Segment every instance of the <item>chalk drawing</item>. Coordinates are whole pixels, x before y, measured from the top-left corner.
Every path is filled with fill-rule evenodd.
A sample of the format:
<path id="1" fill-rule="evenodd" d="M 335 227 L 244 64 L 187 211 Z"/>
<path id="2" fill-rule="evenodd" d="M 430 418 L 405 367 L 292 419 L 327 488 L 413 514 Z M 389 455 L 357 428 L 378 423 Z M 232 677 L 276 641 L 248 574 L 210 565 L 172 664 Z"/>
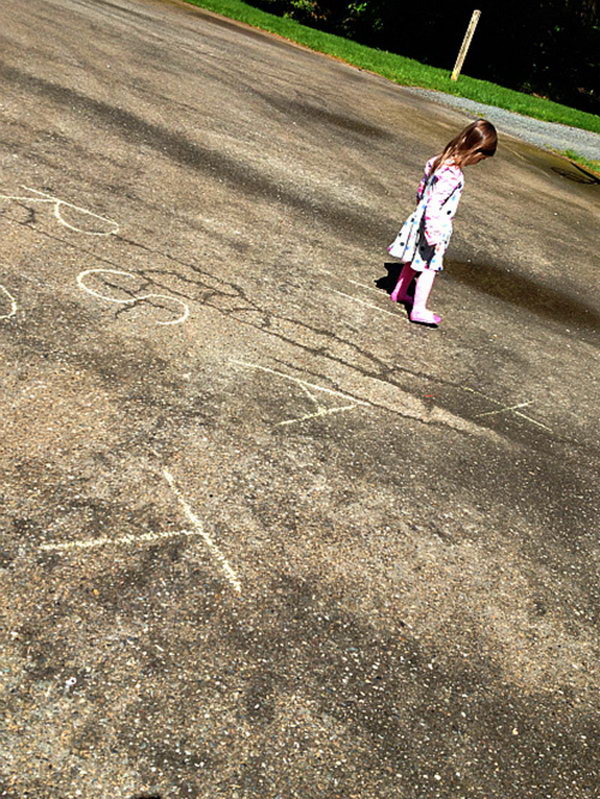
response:
<path id="1" fill-rule="evenodd" d="M 314 384 L 308 382 L 269 368 L 248 362 L 240 361 L 232 359 L 232 363 L 249 368 L 257 370 L 280 377 L 289 382 L 299 385 L 316 407 L 316 412 L 279 422 L 275 426 L 284 426 L 331 414 L 352 410 L 359 406 L 369 406 L 369 403 L 362 401 L 338 391 Z M 328 408 L 320 404 L 315 396 L 311 393 L 310 389 L 326 393 L 338 397 L 348 400 L 352 403 L 347 405 Z"/>
<path id="2" fill-rule="evenodd" d="M 92 549 L 106 546 L 131 545 L 138 545 L 149 542 L 155 542 L 170 538 L 189 536 L 197 536 L 201 537 L 212 555 L 218 561 L 228 580 L 237 593 L 241 593 L 241 583 L 235 572 L 217 545 L 206 531 L 201 521 L 194 512 L 177 486 L 169 469 L 163 468 L 162 473 L 167 483 L 178 501 L 181 505 L 188 519 L 193 525 L 192 529 L 161 532 L 153 532 L 135 535 L 130 534 L 117 537 L 103 537 L 82 541 L 71 541 L 55 543 L 44 543 L 39 548 L 44 551 L 63 551 Z"/>
<path id="3" fill-rule="evenodd" d="M 4 286 L 0 284 L 0 290 L 5 294 L 9 301 L 10 305 L 10 311 L 6 314 L 0 315 L 0 319 L 6 319 L 10 318 L 16 314 L 17 308 L 17 304 L 14 298 L 10 293 Z"/>
<path id="4" fill-rule="evenodd" d="M 498 407 L 494 410 L 478 414 L 474 418 L 478 418 L 500 414 L 505 412 L 512 413 L 549 432 L 554 432 L 551 428 L 526 414 L 522 413 L 520 409 L 531 405 L 533 401 L 529 401 L 506 407 L 503 407 L 501 403 L 477 390 L 462 386 L 458 386 L 461 390 L 479 395 Z M 357 298 L 351 296 L 339 291 L 332 289 L 332 291 L 353 301 L 367 306 L 384 313 L 388 313 L 398 319 L 398 315 L 385 310 Z M 345 281 L 362 288 L 381 293 L 378 289 L 344 277 Z M 332 272 L 324 270 L 326 274 L 334 276 Z"/>
<path id="5" fill-rule="evenodd" d="M 53 205 L 53 212 L 56 219 L 62 225 L 75 232 L 86 235 L 102 236 L 115 235 L 119 232 L 119 225 L 115 221 L 69 202 L 53 196 L 42 191 L 22 185 L 22 188 L 39 196 L 37 197 L 8 195 L 0 194 L 0 199 L 18 201 L 26 203 L 45 203 Z M 66 221 L 63 216 L 61 210 L 62 208 L 73 210 L 81 214 L 94 220 L 98 220 L 108 225 L 112 229 L 99 231 L 84 230 L 73 225 Z"/>
<path id="6" fill-rule="evenodd" d="M 356 298 L 331 288 L 331 291 L 352 301 L 368 307 L 382 313 L 393 316 L 397 321 L 400 321 L 400 317 L 396 314 L 392 312 L 386 310 L 360 299 Z"/>
<path id="7" fill-rule="evenodd" d="M 344 297 L 354 302 L 365 306 L 377 311 L 394 317 L 396 321 L 401 321 L 401 318 L 395 313 L 379 307 L 373 304 L 347 294 L 344 292 L 334 289 L 330 289 L 332 292 Z M 348 278 L 344 278 L 344 281 L 376 293 L 381 296 L 382 291 L 374 287 L 366 285 Z M 325 274 L 333 276 L 335 275 L 328 270 L 324 270 Z"/>
<path id="8" fill-rule="evenodd" d="M 176 484 L 172 475 L 165 467 L 162 474 L 182 507 L 186 515 L 193 525 L 195 530 L 203 539 L 207 547 L 213 556 L 220 564 L 228 580 L 236 592 L 241 593 L 241 584 L 235 572 L 225 557 L 211 537 L 205 530 L 201 521 L 196 515 L 185 498 L 184 498 Z"/>
<path id="9" fill-rule="evenodd" d="M 486 395 L 481 392 L 466 386 L 461 386 L 461 390 L 483 397 L 493 404 L 499 406 L 497 410 L 477 414 L 475 418 L 494 415 L 506 412 L 512 413 L 551 433 L 555 432 L 551 428 L 544 424 L 521 412 L 520 409 L 528 406 L 532 404 L 532 400 L 521 403 L 511 406 L 504 407 L 502 403 Z"/>
<path id="10" fill-rule="evenodd" d="M 352 284 L 359 287 L 366 289 L 377 294 L 381 297 L 382 295 L 382 290 L 370 285 L 364 284 L 360 282 L 354 280 L 347 277 L 343 277 L 343 282 Z M 340 276 L 329 270 L 323 270 L 324 274 L 334 277 L 338 280 Z M 346 296 L 351 296 L 349 295 L 343 295 Z"/>
<path id="11" fill-rule="evenodd" d="M 519 404 L 502 408 L 495 410 L 482 413 L 476 414 L 476 418 L 494 415 L 509 411 L 511 411 L 525 407 L 526 407 L 532 404 L 532 401 L 527 401 Z"/>
<path id="12" fill-rule="evenodd" d="M 346 277 L 347 282 L 352 283 L 352 284 L 368 290 L 377 294 L 381 297 L 382 295 L 382 290 L 373 286 L 367 285 L 353 280 Z"/>
<path id="13" fill-rule="evenodd" d="M 354 280 L 348 278 L 344 278 L 344 281 L 360 287 L 368 290 L 377 294 L 381 297 L 382 295 L 382 290 L 366 284 L 363 284 Z M 331 274 L 333 273 L 328 273 Z"/>
<path id="14" fill-rule="evenodd" d="M 188 305 L 181 300 L 166 294 L 150 293 L 141 295 L 127 299 L 119 299 L 107 296 L 93 289 L 86 285 L 84 280 L 86 276 L 93 274 L 111 274 L 120 275 L 140 280 L 139 276 L 125 271 L 119 270 L 100 268 L 102 269 L 91 269 L 83 270 L 77 277 L 77 282 L 80 288 L 93 296 L 97 297 L 106 301 L 126 305 L 133 305 L 152 298 L 158 298 L 177 303 L 183 307 L 183 312 L 177 319 L 170 321 L 157 321 L 156 324 L 161 325 L 171 325 L 180 324 L 186 321 L 190 313 Z"/>
<path id="15" fill-rule="evenodd" d="M 44 551 L 55 551 L 98 548 L 110 545 L 136 545 L 142 543 L 159 541 L 163 539 L 181 536 L 196 536 L 200 535 L 199 530 L 180 530 L 167 532 L 147 533 L 139 535 L 126 535 L 115 538 L 109 537 L 102 537 L 81 541 L 71 541 L 60 543 L 49 543 L 40 545 L 40 549 Z"/>

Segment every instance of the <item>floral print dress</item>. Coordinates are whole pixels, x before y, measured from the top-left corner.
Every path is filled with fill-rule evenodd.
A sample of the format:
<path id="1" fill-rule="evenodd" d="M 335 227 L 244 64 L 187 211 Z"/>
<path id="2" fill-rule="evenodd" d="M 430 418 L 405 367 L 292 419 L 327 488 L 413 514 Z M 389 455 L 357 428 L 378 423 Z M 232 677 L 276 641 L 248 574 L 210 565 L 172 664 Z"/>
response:
<path id="1" fill-rule="evenodd" d="M 395 240 L 388 248 L 388 252 L 405 263 L 409 263 L 414 270 L 421 271 L 428 269 L 440 272 L 443 268 L 443 257 L 449 243 L 452 232 L 452 221 L 455 215 L 464 185 L 464 177 L 461 169 L 453 163 L 444 163 L 432 174 L 434 158 L 428 161 L 416 195 L 417 207 L 402 227 Z"/>

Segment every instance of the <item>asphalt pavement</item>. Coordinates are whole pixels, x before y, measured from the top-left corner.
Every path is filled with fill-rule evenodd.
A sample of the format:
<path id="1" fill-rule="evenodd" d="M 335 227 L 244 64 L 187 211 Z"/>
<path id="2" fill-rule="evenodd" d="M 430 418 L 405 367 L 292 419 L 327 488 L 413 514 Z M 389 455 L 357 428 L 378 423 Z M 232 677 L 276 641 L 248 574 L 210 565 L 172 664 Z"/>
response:
<path id="1" fill-rule="evenodd" d="M 598 767 L 598 430 L 597 181 L 574 165 L 502 131 L 496 157 L 469 169 L 444 273 L 433 290 L 432 307 L 444 317 L 438 330 L 412 324 L 387 296 L 397 269 L 385 251 L 411 207 L 423 164 L 471 119 L 466 111 L 441 106 L 385 80 L 185 4 L 165 0 L 4 0 L 0 9 L 0 233 L 0 332 L 2 345 L 3 435 L 0 517 L 1 659 L 0 797 L 47 799 L 313 799 L 589 799 L 596 795 Z"/>

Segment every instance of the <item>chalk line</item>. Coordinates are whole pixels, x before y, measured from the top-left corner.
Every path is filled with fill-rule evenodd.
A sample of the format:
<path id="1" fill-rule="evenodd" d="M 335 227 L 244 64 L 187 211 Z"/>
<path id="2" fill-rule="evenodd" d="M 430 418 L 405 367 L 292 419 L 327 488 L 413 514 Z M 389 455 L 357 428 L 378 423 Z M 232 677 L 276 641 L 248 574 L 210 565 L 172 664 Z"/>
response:
<path id="1" fill-rule="evenodd" d="M 494 413 L 500 413 L 504 411 L 512 412 L 515 415 L 525 419 L 531 423 L 551 433 L 555 432 L 551 428 L 544 424 L 521 412 L 518 408 L 532 404 L 533 401 L 530 401 L 506 408 L 502 408 L 502 403 L 486 395 L 482 392 L 466 386 L 460 386 L 461 390 L 480 396 L 484 398 L 495 405 L 500 406 L 500 409 Z M 481 416 L 488 415 L 488 412 L 483 414 L 478 414 L 477 417 Z"/>
<path id="2" fill-rule="evenodd" d="M 347 277 L 344 277 L 342 282 L 346 283 L 346 282 L 368 290 L 378 294 L 380 296 L 383 294 L 382 290 L 374 287 L 354 280 Z M 324 274 L 334 277 L 339 279 L 339 275 L 334 273 L 329 270 L 323 270 Z M 346 296 L 351 296 L 349 295 L 343 295 Z"/>
<path id="3" fill-rule="evenodd" d="M 9 313 L 4 315 L 0 316 L 0 319 L 6 319 L 10 318 L 16 314 L 17 308 L 17 304 L 14 298 L 6 288 L 0 283 L 0 288 L 5 294 L 7 296 L 10 303 L 11 309 Z"/>
<path id="4" fill-rule="evenodd" d="M 344 278 L 344 281 L 363 288 L 376 293 L 380 296 L 383 294 L 382 290 L 353 280 L 348 278 Z"/>
<path id="5" fill-rule="evenodd" d="M 220 564 L 227 578 L 235 590 L 241 594 L 241 584 L 235 572 L 219 548 L 206 531 L 201 521 L 195 514 L 187 501 L 181 493 L 175 482 L 173 477 L 169 470 L 163 467 L 162 471 L 165 478 L 171 489 L 181 505 L 186 515 L 193 525 L 198 534 L 202 537 L 207 547 L 213 556 Z"/>
<path id="6" fill-rule="evenodd" d="M 143 543 L 160 541 L 166 539 L 185 536 L 189 537 L 198 536 L 202 538 L 212 555 L 220 564 L 228 580 L 237 592 L 241 594 L 241 584 L 236 574 L 227 560 L 216 544 L 205 530 L 203 525 L 179 490 L 171 473 L 163 467 L 163 475 L 175 496 L 183 508 L 186 515 L 193 525 L 193 529 L 161 532 L 153 532 L 136 535 L 131 534 L 118 537 L 102 537 L 81 541 L 72 541 L 57 543 L 44 543 L 39 548 L 44 551 L 82 550 L 98 548 L 105 546 L 126 545 L 138 545 Z"/>
<path id="7" fill-rule="evenodd" d="M 493 415 L 505 412 L 506 411 L 511 411 L 525 407 L 532 404 L 532 400 L 515 405 L 506 407 L 502 407 L 495 410 L 482 413 L 476 414 L 476 418 L 480 417 Z"/>
<path id="8" fill-rule="evenodd" d="M 54 215 L 58 222 L 73 231 L 86 235 L 106 236 L 111 235 L 116 235 L 119 230 L 119 226 L 117 222 L 69 202 L 61 199 L 42 191 L 23 185 L 20 186 L 26 190 L 42 196 L 41 197 L 17 196 L 0 194 L 0 199 L 10 200 L 33 203 L 49 203 L 54 205 L 53 209 Z M 67 222 L 63 217 L 61 213 L 61 207 L 70 208 L 78 212 L 111 225 L 114 229 L 107 231 L 91 231 L 83 230 Z"/>
<path id="9" fill-rule="evenodd" d="M 328 408 L 320 404 L 317 399 L 308 389 L 303 383 L 300 387 L 314 404 L 317 410 L 315 413 L 307 414 L 300 417 L 297 417 L 277 423 L 275 426 L 285 426 L 310 419 L 344 411 L 356 409 L 357 405 L 355 404 L 344 406 L 340 406 L 333 408 Z"/>
<path id="10" fill-rule="evenodd" d="M 357 298 L 356 298 L 334 289 L 330 289 L 335 293 L 353 301 L 383 313 L 393 316 L 396 320 L 400 320 L 399 319 L 398 315 L 390 311 L 388 311 L 372 304 Z"/>
<path id="11" fill-rule="evenodd" d="M 159 298 L 178 303 L 185 309 L 179 318 L 171 321 L 158 321 L 154 324 L 163 325 L 170 325 L 181 324 L 186 321 L 190 313 L 189 306 L 180 299 L 167 295 L 155 293 L 150 293 L 141 295 L 127 299 L 119 299 L 107 296 L 89 287 L 85 284 L 84 279 L 87 275 L 104 273 L 122 275 L 136 279 L 141 279 L 139 275 L 120 270 L 102 268 L 82 270 L 77 277 L 77 285 L 84 291 L 96 297 L 106 301 L 121 304 L 135 304 L 151 298 Z"/>
<path id="12" fill-rule="evenodd" d="M 133 545 L 140 543 L 158 541 L 163 539 L 181 536 L 196 536 L 200 535 L 199 530 L 181 530 L 176 531 L 153 533 L 148 533 L 137 535 L 125 535 L 117 538 L 107 537 L 98 538 L 82 541 L 72 541 L 61 543 L 54 543 L 42 544 L 39 548 L 45 551 L 55 551 L 77 549 L 89 549 L 102 547 L 108 545 L 120 545 L 122 544 Z"/>
<path id="13" fill-rule="evenodd" d="M 274 425 L 275 427 L 280 426 L 287 426 L 292 424 L 327 415 L 355 409 L 359 405 L 366 406 L 370 406 L 369 403 L 356 399 L 341 392 L 317 385 L 269 368 L 247 362 L 231 359 L 233 363 L 266 372 L 275 375 L 300 386 L 310 399 L 315 405 L 317 410 L 315 412 L 279 422 Z M 317 399 L 308 389 L 324 392 L 351 401 L 351 405 L 340 406 L 333 408 L 327 408 L 319 403 Z"/>
<path id="14" fill-rule="evenodd" d="M 543 429 L 547 431 L 552 433 L 554 432 L 551 428 L 546 425 L 519 411 L 515 411 L 514 414 L 529 421 L 531 423 L 538 426 Z"/>
<path id="15" fill-rule="evenodd" d="M 250 368 L 255 369 L 278 376 L 291 382 L 298 384 L 304 388 L 307 387 L 349 400 L 357 405 L 370 406 L 371 403 L 363 401 L 339 391 L 308 382 L 299 378 L 294 377 L 273 369 L 256 364 L 235 359 L 231 359 L 231 363 L 233 363 Z"/>
<path id="16" fill-rule="evenodd" d="M 284 426 L 314 418 L 315 418 L 348 410 L 354 410 L 357 406 L 355 405 L 351 405 L 347 406 L 341 406 L 329 409 L 319 407 L 317 412 L 300 417 L 276 423 L 275 426 Z"/>

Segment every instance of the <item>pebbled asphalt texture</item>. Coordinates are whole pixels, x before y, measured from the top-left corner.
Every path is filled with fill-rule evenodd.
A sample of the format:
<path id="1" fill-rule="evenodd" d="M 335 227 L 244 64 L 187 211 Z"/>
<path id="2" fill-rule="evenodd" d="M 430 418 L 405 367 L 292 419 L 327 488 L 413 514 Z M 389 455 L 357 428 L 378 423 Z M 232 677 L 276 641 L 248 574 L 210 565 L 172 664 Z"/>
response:
<path id="1" fill-rule="evenodd" d="M 387 296 L 397 270 L 385 251 L 411 206 L 423 163 L 470 119 L 463 111 L 440 106 L 384 80 L 181 3 L 151 0 L 4 0 L 0 9 L 0 232 L 0 334 L 2 338 L 3 435 L 0 516 L 1 634 L 0 797 L 41 799 L 307 799 L 590 799 L 597 795 L 598 753 L 598 309 L 593 292 L 597 271 L 598 181 L 567 161 L 503 134 L 496 157 L 469 169 L 444 274 L 437 279 L 432 305 L 445 319 L 438 330 L 412 324 Z"/>

